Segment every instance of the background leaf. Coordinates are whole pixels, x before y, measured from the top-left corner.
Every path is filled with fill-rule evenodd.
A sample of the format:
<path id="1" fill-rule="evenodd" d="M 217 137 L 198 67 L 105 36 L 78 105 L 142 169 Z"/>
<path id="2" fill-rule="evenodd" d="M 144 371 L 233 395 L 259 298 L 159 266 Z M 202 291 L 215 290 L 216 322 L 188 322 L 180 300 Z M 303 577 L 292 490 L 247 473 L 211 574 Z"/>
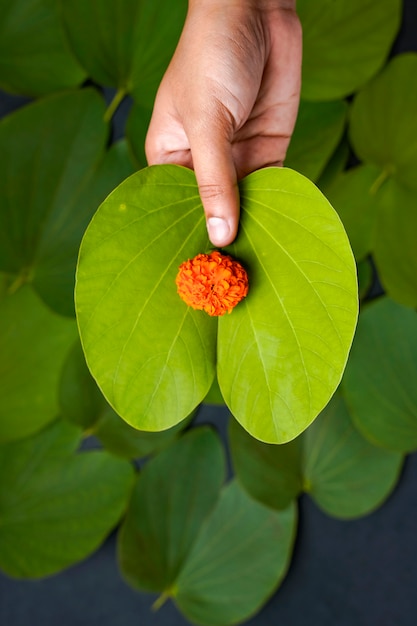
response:
<path id="1" fill-rule="evenodd" d="M 86 364 L 81 344 L 77 341 L 68 356 L 64 365 L 60 382 L 60 407 L 62 416 L 70 422 L 80 427 L 90 435 L 94 435 L 107 450 L 121 457 L 131 459 L 138 459 L 154 453 L 166 447 L 189 423 L 192 416 L 184 420 L 177 425 L 165 431 L 153 433 L 140 431 L 131 427 L 109 406 L 91 375 Z"/>
<path id="2" fill-rule="evenodd" d="M 287 444 L 277 446 L 263 443 L 254 439 L 233 420 L 230 425 L 230 435 L 233 463 L 237 478 L 250 495 L 263 504 L 278 510 L 284 508 L 304 491 L 309 494 L 320 508 L 333 517 L 347 519 L 365 515 L 381 504 L 389 494 L 397 482 L 403 459 L 401 454 L 376 447 L 360 435 L 353 425 L 342 397 L 337 393 L 311 426 L 297 439 Z"/>
<path id="3" fill-rule="evenodd" d="M 145 140 L 153 109 L 144 107 L 139 104 L 135 104 L 131 107 L 126 124 L 126 138 L 130 148 L 140 168 L 147 166 L 147 161 L 145 151 Z"/>
<path id="4" fill-rule="evenodd" d="M 9 576 L 36 578 L 52 574 L 86 557 L 98 547 L 120 518 L 129 495 L 133 476 L 133 469 L 127 462 L 118 460 L 103 452 L 92 452 L 73 455 L 74 449 L 79 440 L 77 429 L 63 422 L 59 422 L 32 438 L 0 446 L 0 514 L 2 522 L 0 528 L 0 566 Z"/>
<path id="5" fill-rule="evenodd" d="M 378 166 L 382 171 L 382 179 L 393 175 L 397 181 L 412 189 L 416 189 L 415 165 L 417 158 L 417 121 L 415 113 L 417 106 L 417 85 L 415 78 L 417 71 L 417 53 L 409 53 L 395 56 L 378 76 L 357 94 L 351 107 L 350 136 L 353 148 L 360 159 Z"/>
<path id="6" fill-rule="evenodd" d="M 362 434 L 372 442 L 388 449 L 403 452 L 408 452 L 417 449 L 417 388 L 415 384 L 417 377 L 417 313 L 384 297 L 367 305 L 360 317 L 356 334 L 343 382 L 343 391 L 354 422 Z"/>
<path id="7" fill-rule="evenodd" d="M 301 100 L 296 124 L 287 153 L 285 161 L 286 166 L 299 172 L 314 181 L 320 176 L 341 139 L 346 121 L 347 111 L 347 103 L 343 101 L 325 102 L 310 102 Z"/>
<path id="8" fill-rule="evenodd" d="M 127 516 L 120 530 L 118 549 L 121 569 L 128 582 L 136 588 L 153 591 L 164 592 L 169 595 L 194 543 L 202 522 L 215 505 L 225 475 L 224 456 L 220 440 L 209 427 L 199 427 L 191 431 L 148 463 L 141 473 L 133 493 Z"/>
<path id="9" fill-rule="evenodd" d="M 360 300 L 363 300 L 368 294 L 372 286 L 374 275 L 373 268 L 370 259 L 364 259 L 357 264 L 359 291 Z"/>
<path id="10" fill-rule="evenodd" d="M 158 432 L 148 432 L 138 430 L 130 426 L 107 405 L 107 407 L 93 431 L 94 434 L 108 451 L 124 458 L 133 459 L 138 459 L 158 453 L 174 441 L 182 431 L 189 425 L 194 413 L 180 422 L 176 425 L 164 431 Z"/>
<path id="11" fill-rule="evenodd" d="M 70 42 L 80 62 L 94 80 L 104 85 L 115 87 L 124 92 L 132 94 L 136 101 L 151 109 L 155 95 L 160 82 L 177 44 L 185 18 L 187 4 L 185 0 L 155 0 L 151 3 L 147 0 L 120 0 L 116 3 L 112 0 L 97 0 L 93 3 L 82 0 L 63 0 L 63 14 Z"/>
<path id="12" fill-rule="evenodd" d="M 39 299 L 29 286 L 23 286 L 17 292 L 4 295 L 0 300 L 0 387 L 2 391 L 2 399 L 0 409 L 0 442 L 21 438 L 37 431 L 58 416 L 59 411 L 57 387 L 61 368 L 68 352 L 77 335 L 76 321 L 63 318 L 51 312 Z"/>
<path id="13" fill-rule="evenodd" d="M 356 260 L 360 261 L 372 251 L 373 234 L 379 202 L 377 191 L 374 187 L 375 183 L 378 179 L 380 172 L 376 167 L 368 165 L 360 165 L 338 175 L 326 189 L 327 196 L 339 215 L 347 232 Z"/>
<path id="14" fill-rule="evenodd" d="M 259 502 L 274 509 L 285 509 L 303 491 L 302 460 L 302 438 L 298 437 L 287 444 L 280 445 L 263 443 L 254 438 L 232 418 L 229 424 L 229 437 L 234 471 L 239 482 L 250 495 Z"/>
<path id="15" fill-rule="evenodd" d="M 395 179 L 389 179 L 383 184 L 378 193 L 377 197 L 379 204 L 374 234 L 373 253 L 379 277 L 387 295 L 406 306 L 417 307 L 417 261 L 416 240 L 415 236 L 417 229 L 416 191 L 407 188 L 397 183 Z"/>
<path id="16" fill-rule="evenodd" d="M 316 183 L 320 190 L 327 196 L 327 189 L 336 177 L 344 171 L 349 160 L 350 154 L 350 149 L 346 134 L 344 134 L 341 140 L 321 174 Z"/>
<path id="17" fill-rule="evenodd" d="M 84 356 L 80 342 L 77 340 L 69 352 L 64 364 L 60 378 L 59 385 L 59 396 L 60 414 L 64 419 L 86 431 L 94 427 L 97 422 L 108 405 L 91 375 L 86 364 Z"/>
<path id="18" fill-rule="evenodd" d="M 88 364 L 107 400 L 128 423 L 141 430 L 164 430 L 180 422 L 204 399 L 214 378 L 216 321 L 205 314 L 188 308 L 176 292 L 175 279 L 180 263 L 209 247 L 208 238 L 194 173 L 178 166 L 169 165 L 146 168 L 124 182 L 103 203 L 90 224 L 82 243 L 77 275 L 76 302 L 80 333 Z"/>
<path id="19" fill-rule="evenodd" d="M 399 477 L 403 459 L 401 454 L 385 450 L 373 445 L 361 436 L 353 426 L 344 399 L 337 393 L 319 417 L 304 434 L 304 456 L 303 469 L 305 489 L 319 506 L 328 514 L 336 518 L 347 519 L 358 517 L 369 513 L 380 505 L 392 491 Z"/>
<path id="20" fill-rule="evenodd" d="M 20 276 L 20 282 L 31 282 L 49 306 L 61 314 L 74 315 L 73 295 L 76 259 L 81 238 L 89 220 L 99 204 L 111 188 L 134 169 L 126 163 L 127 153 L 120 144 L 111 149 L 105 158 L 104 151 L 108 127 L 103 121 L 104 101 L 93 89 L 87 89 L 53 96 L 25 107 L 2 120 L 0 127 L 0 148 L 4 156 L 4 166 L 0 172 L 0 270 Z"/>
<path id="21" fill-rule="evenodd" d="M 248 296 L 231 315 L 219 319 L 218 342 L 218 379 L 223 396 L 233 415 L 256 438 L 269 443 L 284 443 L 294 438 L 310 424 L 330 398 L 340 381 L 353 337 L 357 314 L 356 268 L 346 234 L 336 213 L 318 189 L 304 177 L 289 169 L 268 168 L 252 173 L 241 182 L 242 211 L 239 238 L 229 249 L 232 255 L 242 261 L 250 275 L 250 290 Z"/>
<path id="22" fill-rule="evenodd" d="M 6 91 L 33 96 L 40 96 L 52 91 L 57 91 L 80 84 L 85 79 L 85 73 L 79 65 L 69 48 L 61 23 L 59 0 L 0 0 L 0 14 L 2 18 L 0 22 L 0 88 Z"/>
<path id="23" fill-rule="evenodd" d="M 275 512 L 250 499 L 239 487 L 237 483 L 233 482 L 224 488 L 217 506 L 205 522 L 177 580 L 174 599 L 176 603 L 189 620 L 196 624 L 224 626 L 245 620 L 255 613 L 274 592 L 283 578 L 288 567 L 295 535 L 296 519 L 296 507 L 292 506 L 282 512 Z"/>
<path id="24" fill-rule="evenodd" d="M 401 15 L 401 0 L 381 0 L 377 3 L 372 0 L 321 0 L 314 2 L 307 0 L 298 0 L 297 9 L 303 28 L 303 73 L 302 92 L 303 98 L 311 100 L 334 100 L 352 93 L 364 84 L 381 68 L 387 57 L 399 28 Z"/>
<path id="25" fill-rule="evenodd" d="M 218 381 L 216 376 L 208 393 L 204 398 L 203 403 L 208 404 L 221 405 L 225 405 L 225 403 L 219 387 Z"/>

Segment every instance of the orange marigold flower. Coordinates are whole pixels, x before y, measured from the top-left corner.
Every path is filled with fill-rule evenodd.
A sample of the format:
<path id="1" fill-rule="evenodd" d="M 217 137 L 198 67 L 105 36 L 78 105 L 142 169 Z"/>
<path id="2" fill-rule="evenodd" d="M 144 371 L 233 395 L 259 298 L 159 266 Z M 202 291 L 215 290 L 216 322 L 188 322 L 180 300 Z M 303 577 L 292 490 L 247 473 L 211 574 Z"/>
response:
<path id="1" fill-rule="evenodd" d="M 205 311 L 211 316 L 220 316 L 232 310 L 248 293 L 248 276 L 242 265 L 231 257 L 224 255 L 217 251 L 213 251 L 209 254 L 199 254 L 192 259 L 186 261 L 181 264 L 176 279 L 176 283 L 179 295 L 192 308 Z"/>

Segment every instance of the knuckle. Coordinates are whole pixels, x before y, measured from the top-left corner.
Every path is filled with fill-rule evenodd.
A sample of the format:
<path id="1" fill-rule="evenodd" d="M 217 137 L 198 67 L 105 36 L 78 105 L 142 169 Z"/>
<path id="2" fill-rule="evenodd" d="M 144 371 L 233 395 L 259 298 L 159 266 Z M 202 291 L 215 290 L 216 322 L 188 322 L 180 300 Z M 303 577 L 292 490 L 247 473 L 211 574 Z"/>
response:
<path id="1" fill-rule="evenodd" d="M 201 199 L 205 201 L 215 200 L 224 196 L 226 192 L 226 188 L 222 185 L 214 183 L 199 183 L 199 191 Z"/>

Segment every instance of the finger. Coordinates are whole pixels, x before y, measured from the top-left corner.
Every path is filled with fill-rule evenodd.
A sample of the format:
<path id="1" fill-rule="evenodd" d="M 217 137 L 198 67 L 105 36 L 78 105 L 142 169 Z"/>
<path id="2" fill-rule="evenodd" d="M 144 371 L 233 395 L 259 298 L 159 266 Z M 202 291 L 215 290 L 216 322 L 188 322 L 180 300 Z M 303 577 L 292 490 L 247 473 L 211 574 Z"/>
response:
<path id="1" fill-rule="evenodd" d="M 239 197 L 236 170 L 233 160 L 231 143 L 228 137 L 228 131 L 222 129 L 222 125 L 215 124 L 208 126 L 200 132 L 191 131 L 188 135 L 190 143 L 194 169 L 205 214 L 208 233 L 211 242 L 218 247 L 222 247 L 232 243 L 237 233 L 239 218 Z"/>

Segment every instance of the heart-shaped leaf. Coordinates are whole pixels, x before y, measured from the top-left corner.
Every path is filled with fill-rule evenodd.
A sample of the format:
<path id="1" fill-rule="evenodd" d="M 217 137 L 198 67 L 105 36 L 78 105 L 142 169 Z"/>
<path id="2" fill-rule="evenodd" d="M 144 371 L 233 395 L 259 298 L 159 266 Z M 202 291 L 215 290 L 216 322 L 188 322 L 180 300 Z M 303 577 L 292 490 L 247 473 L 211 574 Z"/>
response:
<path id="1" fill-rule="evenodd" d="M 237 419 L 257 438 L 273 442 L 287 441 L 301 432 L 326 404 L 340 381 L 356 324 L 357 310 L 356 268 L 347 238 L 338 216 L 317 188 L 302 176 L 288 169 L 269 168 L 250 175 L 241 184 L 242 213 L 240 233 L 230 252 L 244 263 L 250 274 L 250 290 L 247 299 L 232 312 L 218 320 L 217 371 L 223 397 Z M 144 169 L 120 185 L 101 206 L 87 230 L 81 247 L 77 277 L 76 298 L 79 327 L 88 365 L 110 404 L 127 422 L 144 431 L 168 428 L 187 416 L 204 398 L 215 376 L 217 320 L 186 306 L 176 294 L 175 279 L 180 263 L 207 249 L 209 245 L 194 172 L 168 164 Z"/>
<path id="2" fill-rule="evenodd" d="M 75 86 L 81 83 L 85 77 L 85 73 L 79 65 L 69 48 L 61 23 L 59 0 L 38 0 L 34 1 L 20 0 L 0 0 L 0 13 L 2 17 L 0 23 L 0 88 L 15 93 L 37 96 Z"/>
<path id="3" fill-rule="evenodd" d="M 296 528 L 296 511 L 294 505 L 281 512 L 277 512 L 263 506 L 247 496 L 235 481 L 224 488 L 216 507 L 203 526 L 179 575 L 174 590 L 174 601 L 191 622 L 204 625 L 225 626 L 245 620 L 257 612 L 278 587 L 286 573 L 290 561 Z"/>
<path id="4" fill-rule="evenodd" d="M 347 105 L 345 101 L 322 102 L 308 102 L 301 99 L 297 120 L 285 161 L 286 166 L 296 170 L 312 180 L 317 180 L 340 141 L 345 125 L 347 113 Z"/>
<path id="5" fill-rule="evenodd" d="M 309 180 L 291 170 L 268 168 L 250 175 L 241 182 L 242 213 L 240 235 L 230 249 L 232 254 L 243 261 L 250 274 L 251 284 L 249 295 L 233 314 L 220 319 L 218 335 L 218 380 L 224 398 L 233 415 L 256 438 L 269 443 L 285 443 L 300 434 L 313 420 L 327 403 L 340 382 L 352 341 L 357 319 L 357 298 L 356 267 L 346 234 L 336 213 L 322 194 Z"/>
<path id="6" fill-rule="evenodd" d="M 283 508 L 303 491 L 308 493 L 325 512 L 334 517 L 347 519 L 367 514 L 381 504 L 387 497 L 397 482 L 403 459 L 401 454 L 376 447 L 363 438 L 353 426 L 345 404 L 340 394 L 336 394 L 312 425 L 295 441 L 280 446 L 265 444 L 254 439 L 232 419 L 230 426 L 230 435 L 234 466 L 238 479 L 249 493 L 260 502 L 275 509 Z"/>
<path id="7" fill-rule="evenodd" d="M 77 275 L 76 302 L 80 333 L 88 365 L 108 401 L 127 422 L 141 430 L 164 430 L 184 419 L 202 400 L 211 386 L 215 372 L 216 320 L 185 306 L 176 293 L 175 279 L 180 263 L 209 245 L 197 186 L 192 172 L 176 166 L 160 166 L 141 170 L 116 189 L 102 205 L 90 224 L 82 243 Z"/>
<path id="8" fill-rule="evenodd" d="M 90 76 L 98 83 L 118 88 L 119 93 L 131 93 L 137 101 L 151 109 L 160 82 L 177 44 L 185 18 L 187 4 L 185 0 L 153 0 L 120 0 L 116 3 L 112 0 L 96 0 L 92 3 L 84 0 L 72 0 L 62 3 L 63 15 L 70 42 L 77 57 Z"/>
<path id="9" fill-rule="evenodd" d="M 377 165 L 381 171 L 381 182 L 390 175 L 405 186 L 416 189 L 415 164 L 417 160 L 417 117 L 415 113 L 417 109 L 417 83 L 415 79 L 417 71 L 417 53 L 406 53 L 393 58 L 382 72 L 360 92 L 356 95 L 351 109 L 350 130 L 350 137 L 354 150 L 361 160 Z"/>
<path id="10" fill-rule="evenodd" d="M 21 438 L 37 431 L 57 417 L 59 411 L 57 387 L 61 368 L 68 352 L 77 335 L 77 328 L 74 320 L 65 319 L 51 312 L 40 300 L 29 286 L 24 286 L 14 293 L 5 293 L 0 299 L 0 387 L 2 391 L 0 414 L 0 442 Z"/>
<path id="11" fill-rule="evenodd" d="M 103 120 L 105 105 L 101 97 L 92 88 L 52 96 L 25 107 L 3 119 L 0 125 L 0 148 L 4 157 L 4 165 L 0 171 L 0 270 L 20 276 L 20 282 L 30 282 L 49 306 L 61 314 L 70 315 L 74 314 L 73 295 L 76 260 L 82 235 L 97 205 L 116 184 L 133 171 L 133 167 L 128 161 L 126 145 L 118 143 L 106 156 L 104 152 L 108 129 Z"/>
<path id="12" fill-rule="evenodd" d="M 377 3 L 371 0 L 320 0 L 312 2 L 308 0 L 298 0 L 297 9 L 303 28 L 303 81 L 302 94 L 305 99 L 314 100 L 334 100 L 345 96 L 355 91 L 374 75 L 382 66 L 388 55 L 400 25 L 401 13 L 401 0 L 381 0 Z"/>
<path id="13" fill-rule="evenodd" d="M 304 480 L 304 488 L 323 510 L 334 517 L 346 519 L 362 516 L 369 513 L 382 504 L 389 495 L 396 484 L 402 467 L 403 457 L 400 453 L 387 451 L 371 444 L 355 429 L 343 398 L 336 394 L 322 414 L 302 436 L 304 440 L 303 470 Z"/>
<path id="14" fill-rule="evenodd" d="M 215 505 L 224 479 L 225 467 L 224 454 L 219 437 L 209 427 L 199 427 L 190 431 L 175 443 L 148 462 L 140 475 L 133 493 L 127 516 L 120 530 L 118 548 L 120 565 L 124 575 L 135 588 L 165 593 L 169 595 L 195 541 L 202 523 Z"/>
<path id="15" fill-rule="evenodd" d="M 126 518 L 119 533 L 118 551 L 122 573 L 134 588 L 162 593 L 155 606 L 171 597 L 188 619 L 196 623 L 225 625 L 243 620 L 260 608 L 282 580 L 288 565 L 295 533 L 296 516 L 295 507 L 279 513 L 264 507 L 248 497 L 235 483 L 219 492 L 224 476 L 224 460 L 219 438 L 205 426 L 191 431 L 148 463 L 139 477 Z"/>
<path id="16" fill-rule="evenodd" d="M 37 578 L 53 574 L 83 559 L 96 550 L 118 521 L 126 505 L 132 485 L 133 469 L 129 463 L 116 459 L 104 452 L 74 453 L 80 439 L 79 430 L 63 422 L 59 422 L 31 438 L 0 446 L 0 566 L 8 575 L 20 578 Z"/>
<path id="17" fill-rule="evenodd" d="M 376 444 L 391 450 L 407 452 L 417 449 L 417 387 L 415 383 L 417 376 L 417 313 L 413 310 L 400 305 L 385 296 L 367 305 L 360 317 L 357 332 L 343 382 L 343 390 L 354 422 L 363 435 Z"/>

